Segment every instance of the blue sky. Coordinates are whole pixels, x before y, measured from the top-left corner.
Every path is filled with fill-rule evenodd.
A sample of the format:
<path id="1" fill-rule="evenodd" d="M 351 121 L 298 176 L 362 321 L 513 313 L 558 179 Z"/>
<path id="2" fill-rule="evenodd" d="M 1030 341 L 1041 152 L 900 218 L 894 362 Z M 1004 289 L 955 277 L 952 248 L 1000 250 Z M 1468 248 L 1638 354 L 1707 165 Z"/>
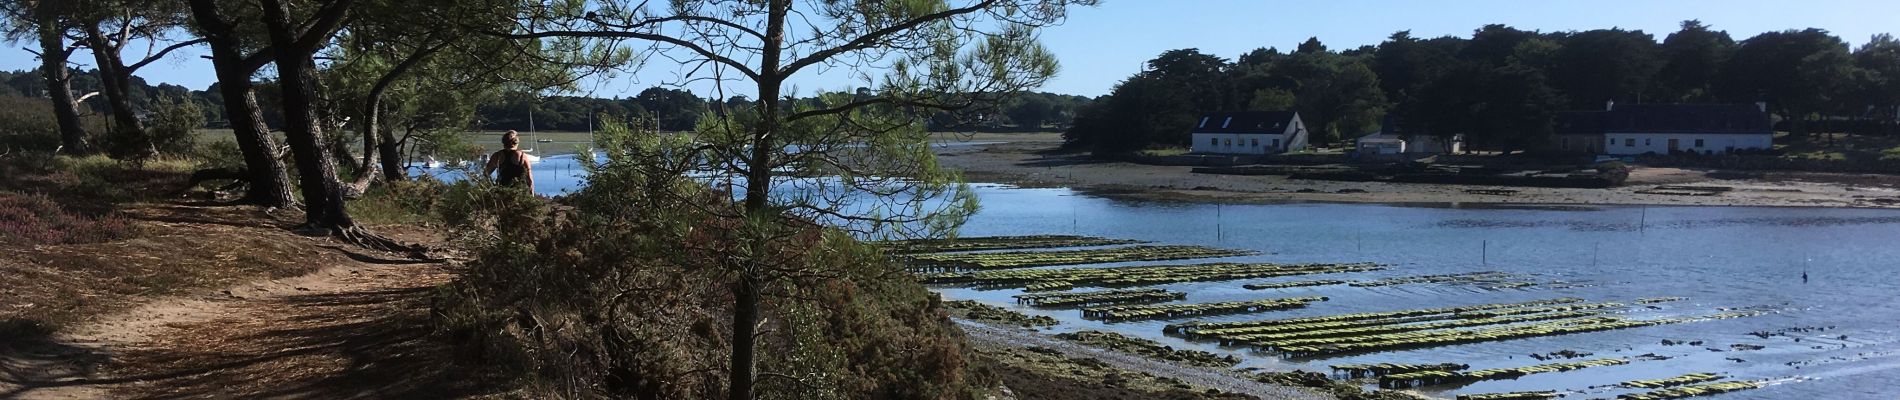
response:
<path id="1" fill-rule="evenodd" d="M 1044 87 L 1044 91 L 1091 96 L 1105 94 L 1115 83 L 1137 71 L 1143 62 L 1166 50 L 1191 47 L 1229 59 L 1259 46 L 1290 49 L 1309 37 L 1317 37 L 1335 51 L 1378 43 L 1395 31 L 1410 29 L 1415 37 L 1465 36 L 1486 23 L 1502 23 L 1529 30 L 1558 31 L 1617 27 L 1642 30 L 1662 39 L 1685 19 L 1698 19 L 1741 40 L 1762 32 L 1813 27 L 1826 29 L 1857 47 L 1875 33 L 1900 31 L 1900 0 L 1593 0 L 1461 0 L 1457 1 L 1371 0 L 1270 1 L 1266 0 L 1105 0 L 1103 6 L 1073 10 L 1068 23 L 1043 31 L 1043 43 L 1058 55 L 1064 67 L 1060 75 Z M 215 79 L 201 49 L 180 52 L 139 72 L 147 81 L 171 83 L 202 90 Z M 630 96 L 673 75 L 676 66 L 655 63 L 636 73 L 588 85 L 582 94 L 601 97 Z M 23 48 L 32 43 L 17 43 L 0 50 L 0 70 L 34 69 L 36 62 Z M 843 74 L 808 76 L 793 83 L 805 89 L 846 89 L 856 81 Z M 706 96 L 710 93 L 703 87 L 687 87 Z M 74 60 L 91 60 L 83 52 Z"/>

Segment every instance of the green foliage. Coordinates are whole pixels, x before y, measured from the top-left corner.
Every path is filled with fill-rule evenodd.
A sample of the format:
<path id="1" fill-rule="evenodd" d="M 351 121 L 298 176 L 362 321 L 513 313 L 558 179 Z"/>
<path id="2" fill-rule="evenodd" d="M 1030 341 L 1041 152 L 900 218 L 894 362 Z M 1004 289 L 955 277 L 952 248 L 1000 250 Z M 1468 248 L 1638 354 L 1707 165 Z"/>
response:
<path id="1" fill-rule="evenodd" d="M 705 267 L 746 246 L 720 227 L 742 222 L 729 217 L 731 202 L 670 170 L 694 165 L 691 139 L 613 126 L 599 136 L 607 160 L 591 167 L 590 185 L 556 205 L 519 191 L 466 181 L 447 186 L 436 199 L 438 211 L 477 252 L 465 275 L 437 294 L 441 328 L 479 354 L 482 362 L 528 377 L 527 386 L 544 396 L 589 397 L 713 398 L 724 390 L 717 376 L 694 371 L 723 370 L 729 350 L 730 293 L 725 290 L 726 270 Z M 802 224 L 793 248 L 774 248 L 770 262 L 806 272 L 803 279 L 778 280 L 761 304 L 765 325 L 760 338 L 759 369 L 800 383 L 766 381 L 760 388 L 760 398 L 964 398 L 976 384 L 965 373 L 962 345 L 934 297 L 891 265 L 875 246 L 860 243 L 837 231 Z"/>
<path id="2" fill-rule="evenodd" d="M 154 103 L 153 117 L 148 124 L 147 136 L 160 152 L 167 154 L 189 154 L 196 149 L 196 131 L 205 126 L 205 115 L 201 106 L 191 99 L 162 97 Z"/>
<path id="3" fill-rule="evenodd" d="M 1851 54 L 1842 40 L 1818 28 L 1764 33 L 1737 43 L 1726 34 L 1692 19 L 1660 43 L 1649 32 L 1612 29 L 1543 33 L 1497 24 L 1483 26 L 1467 38 L 1448 36 L 1421 40 L 1401 30 L 1376 47 L 1335 53 L 1311 38 L 1289 54 L 1268 47 L 1247 52 L 1231 63 L 1193 49 L 1171 50 L 1150 61 L 1148 68 L 1126 79 L 1108 95 L 1080 109 L 1065 136 L 1066 146 L 1122 155 L 1152 147 L 1181 146 L 1187 138 L 1187 125 L 1202 113 L 1239 110 L 1296 110 L 1311 128 L 1316 144 L 1337 141 L 1378 130 L 1447 138 L 1464 133 L 1471 149 L 1509 151 L 1538 149 L 1546 144 L 1552 117 L 1560 110 L 1600 110 L 1607 100 L 1625 103 L 1692 102 L 1768 103 L 1771 111 L 1804 132 L 1807 120 L 1825 117 L 1869 121 L 1849 129 L 1895 132 L 1900 105 L 1900 41 L 1879 34 Z"/>
<path id="4" fill-rule="evenodd" d="M 207 143 L 197 146 L 192 153 L 192 157 L 204 168 L 220 168 L 241 169 L 245 167 L 242 151 L 233 140 L 214 140 Z"/>
<path id="5" fill-rule="evenodd" d="M 1662 66 L 1655 78 L 1651 96 L 1668 101 L 1693 103 L 1714 101 L 1715 76 L 1710 71 L 1719 71 L 1734 50 L 1735 42 L 1726 32 L 1713 30 L 1696 19 L 1682 22 L 1680 30 L 1669 35 L 1661 44 Z"/>
<path id="6" fill-rule="evenodd" d="M 10 96 L 0 96 L 0 153 L 15 151 L 52 151 L 60 145 L 58 126 L 50 103 L 44 99 Z"/>
<path id="7" fill-rule="evenodd" d="M 375 225 L 392 225 L 396 224 L 413 225 L 428 224 L 441 220 L 437 213 L 451 187 L 426 175 L 416 179 L 404 181 L 389 181 L 373 186 L 360 197 L 346 204 L 348 212 L 358 221 Z"/>
<path id="8" fill-rule="evenodd" d="M 1765 101 L 1785 119 L 1796 121 L 1790 128 L 1797 135 L 1807 134 L 1805 121 L 1814 114 L 1833 111 L 1850 92 L 1846 90 L 1852 65 L 1848 47 L 1841 39 L 1823 30 L 1811 29 L 1768 32 L 1741 42 L 1720 75 L 1722 85 L 1718 89 L 1726 100 L 1737 102 Z"/>
<path id="9" fill-rule="evenodd" d="M 1293 108 L 1296 103 L 1296 99 L 1293 93 L 1287 90 L 1278 88 L 1265 88 L 1254 91 L 1247 107 L 1248 110 L 1261 111 L 1277 111 Z"/>

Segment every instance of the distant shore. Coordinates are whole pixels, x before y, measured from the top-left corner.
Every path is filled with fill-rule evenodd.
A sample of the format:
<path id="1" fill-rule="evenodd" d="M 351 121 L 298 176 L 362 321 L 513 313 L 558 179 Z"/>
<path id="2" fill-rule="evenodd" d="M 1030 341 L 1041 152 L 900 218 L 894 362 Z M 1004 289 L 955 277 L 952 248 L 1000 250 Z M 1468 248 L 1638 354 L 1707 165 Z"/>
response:
<path id="1" fill-rule="evenodd" d="M 1056 133 L 981 133 L 940 139 L 976 142 L 969 146 L 946 146 L 939 151 L 941 165 L 961 170 L 969 181 L 1002 183 L 1031 187 L 1067 187 L 1109 195 L 1143 199 L 1241 203 L 1324 202 L 1377 203 L 1621 205 L 1831 207 L 1900 208 L 1900 175 L 1788 172 L 1770 172 L 1751 179 L 1715 179 L 1705 170 L 1639 167 L 1624 186 L 1607 189 L 1587 189 L 1297 180 L 1279 176 L 1253 176 L 1194 174 L 1185 166 L 1159 166 L 1095 160 L 1084 153 L 1057 153 L 1062 138 Z M 1722 186 L 1733 189 L 1713 196 L 1638 193 L 1662 185 Z M 1492 189 L 1515 191 L 1505 195 L 1467 192 L 1474 189 L 1482 193 Z"/>

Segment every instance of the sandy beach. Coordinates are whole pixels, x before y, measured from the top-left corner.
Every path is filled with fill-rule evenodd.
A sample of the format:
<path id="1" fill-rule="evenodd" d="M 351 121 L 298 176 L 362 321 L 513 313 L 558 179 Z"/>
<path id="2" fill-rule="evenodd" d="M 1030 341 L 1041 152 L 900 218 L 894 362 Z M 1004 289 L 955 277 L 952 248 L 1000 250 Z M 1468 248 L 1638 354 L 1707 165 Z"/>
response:
<path id="1" fill-rule="evenodd" d="M 1747 179 L 1717 179 L 1721 171 L 1638 167 L 1625 186 L 1607 189 L 1583 189 L 1303 180 L 1288 179 L 1284 176 L 1245 176 L 1190 173 L 1192 167 L 1147 165 L 1096 160 L 1081 152 L 1058 153 L 1061 137 L 1058 133 L 980 134 L 943 136 L 939 141 L 965 144 L 944 146 L 939 153 L 941 164 L 963 171 L 968 181 L 1001 183 L 1030 187 L 1069 187 L 1107 195 L 1159 200 L 1209 201 L 1238 203 L 1329 202 L 1380 203 L 1483 204 L 1491 203 L 1528 204 L 1838 207 L 1900 208 L 1900 176 L 1885 175 L 1790 172 L 1766 172 Z M 1713 196 L 1638 193 L 1661 185 L 1723 186 L 1733 189 Z M 1469 193 L 1473 190 L 1498 189 L 1516 192 L 1507 194 Z"/>

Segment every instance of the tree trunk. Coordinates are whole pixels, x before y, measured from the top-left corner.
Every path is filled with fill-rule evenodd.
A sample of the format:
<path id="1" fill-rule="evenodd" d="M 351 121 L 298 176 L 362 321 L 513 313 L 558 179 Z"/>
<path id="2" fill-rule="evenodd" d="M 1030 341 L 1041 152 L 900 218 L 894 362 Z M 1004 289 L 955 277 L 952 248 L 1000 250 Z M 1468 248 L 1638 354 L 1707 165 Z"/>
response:
<path id="1" fill-rule="evenodd" d="M 299 46 L 286 4 L 280 0 L 261 0 L 262 7 L 282 90 L 282 107 L 285 119 L 287 141 L 299 169 L 299 179 L 306 206 L 306 223 L 309 227 L 328 229 L 340 234 L 355 227 L 354 222 L 345 210 L 342 186 L 336 175 L 336 166 L 323 137 L 321 123 L 314 102 L 316 81 L 313 58 L 314 49 Z M 328 32 L 307 32 L 306 34 L 328 34 Z"/>
<path id="2" fill-rule="evenodd" d="M 366 171 L 370 166 L 372 150 L 379 156 L 385 179 L 392 181 L 406 180 L 405 170 L 400 164 L 400 153 L 393 135 L 382 129 L 381 110 L 381 100 L 393 83 L 434 53 L 447 46 L 447 42 L 434 45 L 421 45 L 378 79 L 366 96 L 364 114 L 367 119 L 363 133 L 365 145 L 363 163 Z M 379 146 L 375 144 L 378 139 L 383 143 Z"/>
<path id="3" fill-rule="evenodd" d="M 98 29 L 97 24 L 86 27 L 87 37 L 86 41 L 94 57 L 105 95 L 115 124 L 113 141 L 129 147 L 109 150 L 126 152 L 117 156 L 149 157 L 157 154 L 156 145 L 144 131 L 144 126 L 134 111 L 129 91 L 129 76 L 124 73 L 125 67 L 117 45 L 112 44 Z"/>
<path id="4" fill-rule="evenodd" d="M 380 153 L 376 135 L 380 122 L 379 99 L 373 97 L 366 100 L 363 128 L 361 133 L 363 144 L 360 162 L 356 169 L 356 176 L 360 178 L 366 175 L 375 173 L 376 158 Z"/>
<path id="5" fill-rule="evenodd" d="M 276 156 L 277 145 L 263 121 L 262 111 L 257 103 L 255 93 L 247 75 L 233 79 L 221 78 L 221 92 L 225 99 L 226 112 L 238 144 L 243 154 L 250 183 L 244 202 L 270 207 L 282 208 L 291 206 L 295 203 L 285 166 Z"/>
<path id="6" fill-rule="evenodd" d="M 778 105 L 783 77 L 779 75 L 785 20 L 790 4 L 785 0 L 772 0 L 769 5 L 766 33 L 763 46 L 758 84 L 761 122 L 753 137 L 750 157 L 747 161 L 746 190 L 743 206 L 748 218 L 767 218 L 769 194 L 772 180 L 771 160 L 773 136 L 779 126 L 779 109 Z M 754 397 L 756 339 L 754 335 L 758 309 L 759 280 L 741 270 L 734 289 L 733 344 L 729 375 L 729 400 L 750 400 Z M 752 243 L 754 257 L 764 257 L 767 242 Z"/>
<path id="7" fill-rule="evenodd" d="M 391 132 L 385 129 L 379 129 L 379 138 L 378 149 L 385 179 L 392 181 L 406 180 L 406 169 L 402 164 L 402 158 L 400 148 L 400 141 L 396 140 Z"/>
<path id="8" fill-rule="evenodd" d="M 276 208 L 286 208 L 295 204 L 285 167 L 276 155 L 277 145 L 264 121 L 261 109 L 258 105 L 252 80 L 255 69 L 245 66 L 241 44 L 234 35 L 235 28 L 217 13 L 215 0 L 191 0 L 190 4 L 198 25 L 205 32 L 211 49 L 213 64 L 220 83 L 220 92 L 224 99 L 225 111 L 238 145 L 243 154 L 250 183 L 242 202 Z"/>
<path id="9" fill-rule="evenodd" d="M 756 330 L 759 310 L 759 291 L 752 279 L 741 276 L 733 289 L 734 299 L 734 314 L 732 322 L 733 350 L 731 361 L 729 400 L 749 400 L 753 398 L 754 378 L 753 369 L 755 361 Z"/>
<path id="10" fill-rule="evenodd" d="M 61 34 L 59 17 L 52 5 L 60 2 L 42 1 L 36 11 L 42 63 L 41 72 L 54 112 L 59 127 L 61 143 L 60 151 L 69 154 L 86 154 L 92 151 L 80 122 L 77 108 L 71 88 L 71 77 L 69 69 L 65 65 L 71 53 L 65 47 L 64 38 Z"/>

